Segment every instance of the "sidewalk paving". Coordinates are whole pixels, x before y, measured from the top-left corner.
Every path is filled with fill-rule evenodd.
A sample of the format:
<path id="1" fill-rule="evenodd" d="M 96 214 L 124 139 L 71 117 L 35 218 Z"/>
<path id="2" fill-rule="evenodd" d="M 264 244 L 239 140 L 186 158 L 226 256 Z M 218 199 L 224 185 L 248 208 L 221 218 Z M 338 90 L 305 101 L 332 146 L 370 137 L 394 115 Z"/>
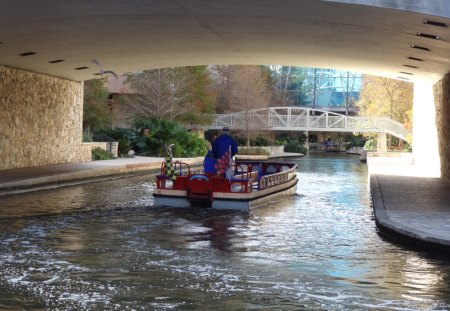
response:
<path id="1" fill-rule="evenodd" d="M 60 164 L 38 167 L 24 168 L 5 170 L 0 171 L 0 195 L 14 194 L 38 190 L 57 188 L 89 182 L 117 178 L 119 175 L 123 177 L 135 174 L 152 173 L 156 173 L 160 168 L 164 158 L 160 157 L 134 157 L 132 158 L 122 158 L 84 163 L 70 164 Z M 196 158 L 174 158 L 176 160 L 187 163 L 192 166 L 202 165 L 203 161 L 203 156 Z"/>
<path id="2" fill-rule="evenodd" d="M 405 242 L 413 246 L 418 246 L 450 253 L 450 183 L 442 180 L 431 171 L 423 170 L 419 167 L 405 161 L 394 158 L 390 159 L 384 158 L 369 158 L 368 162 L 370 178 L 370 185 L 374 214 L 377 225 L 381 233 L 393 239 Z"/>

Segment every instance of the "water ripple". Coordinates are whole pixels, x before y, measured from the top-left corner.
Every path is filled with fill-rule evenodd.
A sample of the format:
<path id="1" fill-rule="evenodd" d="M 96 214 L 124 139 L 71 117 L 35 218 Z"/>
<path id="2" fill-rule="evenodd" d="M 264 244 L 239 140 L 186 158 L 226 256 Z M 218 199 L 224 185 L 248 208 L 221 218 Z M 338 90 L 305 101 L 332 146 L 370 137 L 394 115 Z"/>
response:
<path id="1" fill-rule="evenodd" d="M 308 156 L 298 160 L 300 182 L 295 196 L 285 198 L 274 205 L 248 214 L 244 213 L 194 209 L 188 210 L 155 208 L 151 197 L 152 183 L 148 177 L 136 177 L 64 189 L 0 198 L 0 266 L 0 310 L 133 310 L 177 310 L 184 309 L 207 310 L 220 308 L 227 310 L 448 310 L 450 306 L 450 261 L 398 247 L 382 239 L 376 232 L 368 193 L 366 167 L 355 158 L 344 156 L 327 157 Z"/>

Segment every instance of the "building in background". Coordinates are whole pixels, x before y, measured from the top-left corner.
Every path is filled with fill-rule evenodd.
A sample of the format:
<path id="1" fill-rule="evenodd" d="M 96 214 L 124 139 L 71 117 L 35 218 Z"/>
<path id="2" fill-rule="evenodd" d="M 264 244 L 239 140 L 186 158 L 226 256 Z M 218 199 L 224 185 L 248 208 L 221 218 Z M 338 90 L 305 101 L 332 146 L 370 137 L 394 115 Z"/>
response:
<path id="1" fill-rule="evenodd" d="M 286 81 L 280 90 L 286 93 L 288 99 L 287 105 L 313 108 L 352 115 L 357 113 L 358 110 L 355 104 L 359 99 L 363 78 L 362 74 L 346 71 L 330 69 L 313 68 L 291 67 L 282 66 L 277 69 L 277 75 L 281 75 L 281 80 Z"/>

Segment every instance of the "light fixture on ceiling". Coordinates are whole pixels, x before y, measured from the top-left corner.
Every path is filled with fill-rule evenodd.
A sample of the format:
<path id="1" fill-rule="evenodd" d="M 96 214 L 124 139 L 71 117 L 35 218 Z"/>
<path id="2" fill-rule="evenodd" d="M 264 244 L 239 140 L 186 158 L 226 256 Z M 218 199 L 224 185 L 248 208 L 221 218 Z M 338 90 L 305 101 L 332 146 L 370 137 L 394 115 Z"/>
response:
<path id="1" fill-rule="evenodd" d="M 424 60 L 420 58 L 408 56 L 407 55 L 406 59 L 417 61 L 423 62 Z"/>
<path id="2" fill-rule="evenodd" d="M 405 80 L 406 81 L 410 81 L 410 79 L 403 77 L 397 77 L 397 79 Z"/>
<path id="3" fill-rule="evenodd" d="M 418 35 L 416 36 L 427 38 L 436 40 L 440 40 L 440 37 L 435 35 L 429 34 L 419 32 L 418 31 L 416 35 Z"/>
<path id="4" fill-rule="evenodd" d="M 66 60 L 58 59 L 56 60 L 49 61 L 49 63 L 54 64 L 62 62 L 63 62 Z"/>
<path id="5" fill-rule="evenodd" d="M 413 73 L 407 72 L 402 72 L 404 71 L 398 73 L 409 75 L 415 75 Z"/>
<path id="6" fill-rule="evenodd" d="M 417 69 L 419 68 L 416 66 L 405 64 L 402 65 L 405 67 Z"/>
<path id="7" fill-rule="evenodd" d="M 448 24 L 441 22 L 428 20 L 424 20 L 423 23 L 429 25 L 439 27 L 448 27 Z"/>
<path id="8" fill-rule="evenodd" d="M 78 71 L 79 70 L 84 70 L 89 68 L 90 67 L 82 66 L 84 67 L 81 67 L 73 68 Z"/>
<path id="9" fill-rule="evenodd" d="M 17 55 L 24 57 L 35 55 L 38 53 L 30 51 L 28 52 L 24 52 Z"/>
<path id="10" fill-rule="evenodd" d="M 412 48 L 426 51 L 431 51 L 431 49 L 426 47 L 421 46 L 413 44 L 409 46 Z"/>

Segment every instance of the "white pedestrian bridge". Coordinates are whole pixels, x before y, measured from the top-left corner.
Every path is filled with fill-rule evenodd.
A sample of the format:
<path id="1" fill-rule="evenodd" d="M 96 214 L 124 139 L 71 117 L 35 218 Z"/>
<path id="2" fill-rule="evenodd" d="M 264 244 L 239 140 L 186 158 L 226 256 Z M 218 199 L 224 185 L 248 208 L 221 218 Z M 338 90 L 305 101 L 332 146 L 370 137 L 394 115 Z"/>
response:
<path id="1" fill-rule="evenodd" d="M 211 126 L 206 126 L 205 129 L 220 129 L 226 126 L 230 129 L 288 131 L 323 132 L 348 132 L 371 133 L 386 133 L 405 140 L 409 132 L 402 124 L 387 117 L 364 117 L 348 116 L 322 110 L 308 108 L 292 107 L 271 107 L 269 108 L 257 109 L 226 114 L 216 114 Z"/>

